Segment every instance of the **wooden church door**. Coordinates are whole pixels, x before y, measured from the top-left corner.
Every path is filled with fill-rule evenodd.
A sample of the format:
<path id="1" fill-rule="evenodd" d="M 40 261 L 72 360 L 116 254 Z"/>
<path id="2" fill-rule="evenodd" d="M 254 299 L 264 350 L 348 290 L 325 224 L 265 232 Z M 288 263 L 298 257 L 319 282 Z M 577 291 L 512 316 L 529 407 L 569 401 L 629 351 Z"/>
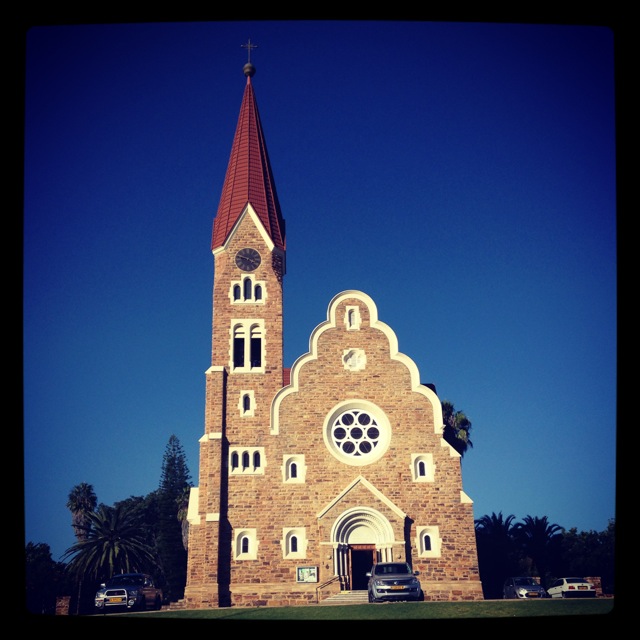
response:
<path id="1" fill-rule="evenodd" d="M 350 563 L 349 561 L 350 572 L 349 581 L 351 590 L 366 590 L 368 581 L 366 574 L 371 568 L 376 561 L 375 548 L 375 544 L 355 544 L 349 546 L 350 554 Z"/>

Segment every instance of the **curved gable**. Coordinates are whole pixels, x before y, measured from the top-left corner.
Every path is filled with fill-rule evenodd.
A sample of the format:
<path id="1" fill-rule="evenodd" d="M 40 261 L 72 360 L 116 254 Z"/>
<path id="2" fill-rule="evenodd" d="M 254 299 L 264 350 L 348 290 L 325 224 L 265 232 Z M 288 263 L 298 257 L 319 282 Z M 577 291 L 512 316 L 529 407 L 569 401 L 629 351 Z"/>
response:
<path id="1" fill-rule="evenodd" d="M 409 376 L 409 386 L 412 391 L 425 397 L 431 405 L 433 412 L 435 434 L 442 434 L 443 430 L 442 408 L 439 399 L 434 391 L 421 383 L 418 367 L 412 359 L 399 351 L 397 336 L 387 324 L 379 320 L 377 306 L 371 297 L 365 293 L 357 290 L 347 290 L 338 294 L 330 301 L 327 311 L 327 319 L 316 327 L 311 333 L 309 343 L 309 351 L 294 362 L 290 372 L 290 383 L 279 391 L 274 398 L 271 409 L 271 435 L 278 434 L 280 429 L 279 420 L 281 403 L 290 395 L 298 393 L 300 389 L 300 377 L 305 368 L 309 366 L 321 357 L 323 340 L 333 331 L 340 329 L 347 332 L 353 332 L 372 330 L 379 336 L 384 336 L 385 354 L 389 360 L 403 365 Z M 349 368 L 356 370 L 366 368 L 367 348 L 347 348 L 342 351 L 342 362 L 332 361 L 331 366 Z M 361 340 L 354 343 L 361 344 Z"/>

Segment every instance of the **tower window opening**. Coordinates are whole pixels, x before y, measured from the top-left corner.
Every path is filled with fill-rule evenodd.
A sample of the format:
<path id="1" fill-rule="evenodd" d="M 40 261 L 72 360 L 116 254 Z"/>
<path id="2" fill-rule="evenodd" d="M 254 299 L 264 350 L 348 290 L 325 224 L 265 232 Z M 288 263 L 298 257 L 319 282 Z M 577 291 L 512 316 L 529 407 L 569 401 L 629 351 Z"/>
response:
<path id="1" fill-rule="evenodd" d="M 252 282 L 250 278 L 246 278 L 243 285 L 244 287 L 244 300 L 251 300 L 252 298 Z"/>
<path id="2" fill-rule="evenodd" d="M 262 361 L 262 339 L 260 327 L 255 326 L 251 328 L 250 349 L 250 360 L 252 368 L 261 367 Z"/>
<path id="3" fill-rule="evenodd" d="M 238 326 L 234 329 L 233 346 L 233 362 L 234 368 L 243 368 L 245 365 L 245 331 L 242 326 Z"/>
<path id="4" fill-rule="evenodd" d="M 264 364 L 264 321 L 255 319 L 249 320 L 239 320 L 234 320 L 231 347 L 232 351 L 231 358 L 231 364 L 232 370 L 238 373 L 258 372 L 262 372 Z"/>
<path id="5" fill-rule="evenodd" d="M 255 276 L 252 274 L 230 283 L 230 287 L 229 291 L 230 301 L 235 305 L 253 304 L 254 303 L 264 304 L 264 300 L 266 296 L 266 282 L 263 280 L 256 280 Z"/>

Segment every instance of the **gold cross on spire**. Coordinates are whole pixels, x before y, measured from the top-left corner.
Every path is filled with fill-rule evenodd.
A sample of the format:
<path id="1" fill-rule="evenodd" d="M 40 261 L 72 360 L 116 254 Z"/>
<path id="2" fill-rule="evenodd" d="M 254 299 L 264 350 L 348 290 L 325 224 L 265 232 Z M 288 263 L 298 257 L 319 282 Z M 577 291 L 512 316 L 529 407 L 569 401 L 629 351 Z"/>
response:
<path id="1" fill-rule="evenodd" d="M 257 48 L 257 45 L 251 43 L 250 38 L 249 38 L 247 43 L 241 45 L 242 48 L 246 48 L 248 52 L 248 63 L 251 63 L 251 50 Z"/>

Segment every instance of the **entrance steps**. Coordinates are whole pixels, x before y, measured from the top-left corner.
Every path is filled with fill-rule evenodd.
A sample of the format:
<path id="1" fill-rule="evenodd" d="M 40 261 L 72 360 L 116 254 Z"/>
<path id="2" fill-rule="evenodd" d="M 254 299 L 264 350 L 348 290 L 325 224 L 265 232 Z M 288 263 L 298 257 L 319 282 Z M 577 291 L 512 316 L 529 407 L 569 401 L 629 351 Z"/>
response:
<path id="1" fill-rule="evenodd" d="M 367 590 L 354 590 L 352 591 L 342 591 L 327 598 L 319 602 L 319 605 L 328 605 L 332 606 L 339 605 L 368 604 L 368 594 Z"/>

